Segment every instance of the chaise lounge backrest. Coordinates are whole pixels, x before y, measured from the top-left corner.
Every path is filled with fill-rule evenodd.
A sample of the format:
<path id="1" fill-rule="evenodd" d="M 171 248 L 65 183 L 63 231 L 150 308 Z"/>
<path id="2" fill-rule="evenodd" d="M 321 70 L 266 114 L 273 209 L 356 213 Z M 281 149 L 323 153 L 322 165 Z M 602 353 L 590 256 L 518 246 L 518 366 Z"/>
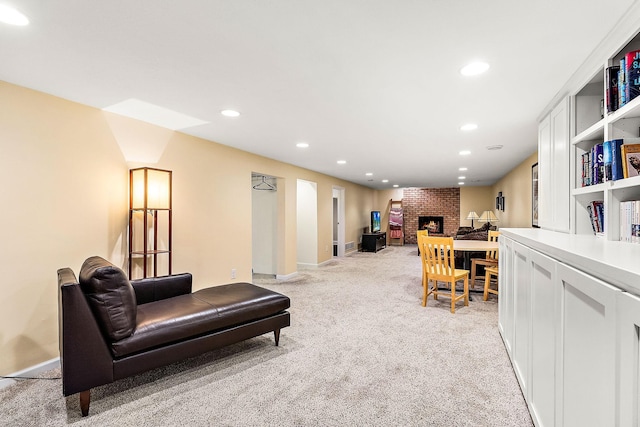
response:
<path id="1" fill-rule="evenodd" d="M 114 381 L 112 342 L 130 335 L 128 322 L 132 320 L 135 328 L 135 317 L 120 317 L 131 315 L 126 312 L 132 309 L 137 313 L 137 305 L 190 293 L 192 289 L 192 275 L 187 273 L 163 277 L 128 281 L 122 270 L 100 257 L 91 257 L 83 264 L 80 275 L 83 280 L 83 286 L 79 283 L 73 271 L 69 268 L 58 269 L 59 299 L 59 346 L 63 383 L 63 392 L 65 396 L 80 392 L 100 384 L 106 384 Z M 119 329 L 110 324 L 112 318 Z"/>

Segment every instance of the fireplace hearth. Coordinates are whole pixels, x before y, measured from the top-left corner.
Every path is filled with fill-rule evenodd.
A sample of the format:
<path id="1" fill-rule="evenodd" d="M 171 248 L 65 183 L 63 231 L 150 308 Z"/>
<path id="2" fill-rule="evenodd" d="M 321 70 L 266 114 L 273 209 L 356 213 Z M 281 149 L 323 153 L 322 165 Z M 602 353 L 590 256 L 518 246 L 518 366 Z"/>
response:
<path id="1" fill-rule="evenodd" d="M 443 234 L 444 230 L 444 216 L 418 216 L 418 230 L 428 230 L 429 234 Z"/>

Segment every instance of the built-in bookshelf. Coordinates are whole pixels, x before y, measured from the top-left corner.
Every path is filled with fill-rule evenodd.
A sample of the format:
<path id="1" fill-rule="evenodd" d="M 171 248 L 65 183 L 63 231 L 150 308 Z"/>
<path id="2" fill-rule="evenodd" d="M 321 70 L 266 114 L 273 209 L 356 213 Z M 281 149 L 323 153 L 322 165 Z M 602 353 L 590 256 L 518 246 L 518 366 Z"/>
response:
<path id="1" fill-rule="evenodd" d="M 577 234 L 598 234 L 609 240 L 631 241 L 622 234 L 625 233 L 625 218 L 620 211 L 631 205 L 624 203 L 640 200 L 640 176 L 622 177 L 621 179 L 589 182 L 589 177 L 585 180 L 585 158 L 593 158 L 594 148 L 606 142 L 620 139 L 627 145 L 640 143 L 640 96 L 627 101 L 624 105 L 618 105 L 616 111 L 608 111 L 607 107 L 611 108 L 611 98 L 607 88 L 611 88 L 611 67 L 620 66 L 620 61 L 629 53 L 640 49 L 640 28 L 636 28 L 624 42 L 610 50 L 607 56 L 600 59 L 602 63 L 593 67 L 593 72 L 571 97 L 572 112 L 570 132 L 572 168 L 571 189 L 571 232 Z M 594 202 L 602 202 L 601 230 L 594 230 L 593 215 Z M 626 161 L 621 153 L 621 161 Z"/>

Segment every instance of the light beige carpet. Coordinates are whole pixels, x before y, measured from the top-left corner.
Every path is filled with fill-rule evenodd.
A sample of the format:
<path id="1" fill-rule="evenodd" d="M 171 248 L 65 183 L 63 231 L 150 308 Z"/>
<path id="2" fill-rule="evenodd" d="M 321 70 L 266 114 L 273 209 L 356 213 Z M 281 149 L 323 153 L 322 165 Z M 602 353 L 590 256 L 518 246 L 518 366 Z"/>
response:
<path id="1" fill-rule="evenodd" d="M 388 248 L 376 253 L 356 253 L 315 269 L 302 270 L 298 277 L 285 283 L 271 279 L 256 279 L 256 283 L 285 294 L 291 298 L 291 327 L 283 329 L 279 348 L 273 345 L 272 333 L 164 368 L 94 389 L 89 417 L 81 418 L 76 395 L 64 399 L 60 381 L 26 380 L 0 391 L 0 417 L 4 426 L 55 426 L 59 425 L 94 426 L 532 426 L 531 420 L 497 329 L 497 296 L 485 303 L 478 296 L 465 308 L 460 302 L 454 316 L 449 311 L 449 300 L 431 301 L 426 309 L 421 306 L 420 260 L 415 245 Z M 45 374 L 59 377 L 58 369 Z"/>

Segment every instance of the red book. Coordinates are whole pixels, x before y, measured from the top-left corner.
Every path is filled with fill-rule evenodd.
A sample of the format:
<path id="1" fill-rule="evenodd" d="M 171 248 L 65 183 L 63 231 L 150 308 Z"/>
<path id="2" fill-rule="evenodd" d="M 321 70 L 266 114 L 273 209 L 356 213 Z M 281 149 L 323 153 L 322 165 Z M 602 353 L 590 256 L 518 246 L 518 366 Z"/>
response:
<path id="1" fill-rule="evenodd" d="M 626 102 L 628 103 L 639 95 L 640 95 L 640 50 L 635 50 L 630 52 L 626 53 L 625 57 L 626 79 Z"/>

